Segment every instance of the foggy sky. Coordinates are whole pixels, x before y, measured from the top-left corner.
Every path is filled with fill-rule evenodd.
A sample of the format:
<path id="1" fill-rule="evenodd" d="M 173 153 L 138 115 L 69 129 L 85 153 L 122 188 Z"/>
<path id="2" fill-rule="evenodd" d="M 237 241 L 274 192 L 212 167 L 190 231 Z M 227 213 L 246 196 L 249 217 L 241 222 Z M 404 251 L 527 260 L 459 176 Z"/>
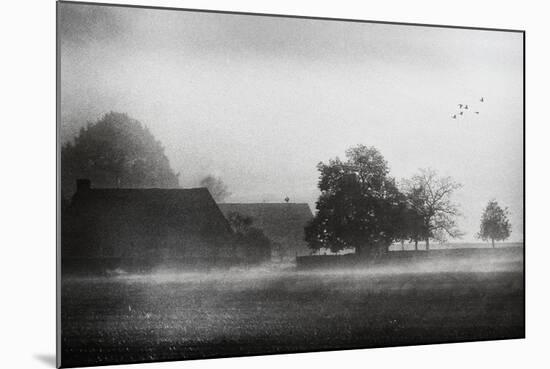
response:
<path id="1" fill-rule="evenodd" d="M 163 144 L 173 169 L 180 174 L 180 184 L 185 187 L 197 186 L 200 178 L 210 173 L 222 177 L 233 194 L 227 202 L 281 202 L 287 196 L 294 202 L 307 202 L 313 207 L 318 196 L 316 163 L 338 156 L 343 157 L 346 148 L 360 143 L 378 148 L 389 163 L 391 175 L 398 179 L 412 176 L 418 168 L 431 167 L 443 175 L 449 175 L 465 186 L 453 198 L 460 204 L 463 214 L 458 223 L 466 233 L 464 241 L 472 241 L 478 229 L 481 212 L 489 200 L 494 198 L 511 210 L 512 240 L 522 240 L 523 178 L 522 34 L 518 33 L 405 26 L 127 8 L 116 8 L 60 3 L 61 86 L 61 142 L 69 141 L 87 121 L 94 121 L 110 110 L 124 112 L 144 123 Z M 481 114 L 455 120 L 449 116 L 458 111 L 457 103 L 467 103 Z M 487 99 L 482 105 L 478 100 L 482 95 Z"/>

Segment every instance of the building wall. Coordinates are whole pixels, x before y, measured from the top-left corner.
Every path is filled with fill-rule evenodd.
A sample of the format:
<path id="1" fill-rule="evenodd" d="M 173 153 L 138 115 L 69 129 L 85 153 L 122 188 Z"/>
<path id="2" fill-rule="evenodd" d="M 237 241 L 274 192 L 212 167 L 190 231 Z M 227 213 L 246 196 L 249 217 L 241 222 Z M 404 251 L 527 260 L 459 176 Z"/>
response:
<path id="1" fill-rule="evenodd" d="M 173 198 L 165 199 L 151 195 L 147 190 L 140 190 L 144 195 L 142 200 L 139 192 L 131 192 L 132 198 L 121 197 L 116 189 L 108 192 L 89 190 L 87 192 L 77 193 L 69 206 L 62 209 L 62 254 L 64 266 L 76 260 L 89 259 L 109 259 L 115 264 L 133 263 L 138 264 L 165 264 L 176 261 L 183 265 L 206 265 L 232 261 L 236 258 L 232 251 L 232 233 L 226 220 L 210 197 L 208 193 L 197 192 L 199 200 L 192 198 L 194 204 L 175 202 Z"/>

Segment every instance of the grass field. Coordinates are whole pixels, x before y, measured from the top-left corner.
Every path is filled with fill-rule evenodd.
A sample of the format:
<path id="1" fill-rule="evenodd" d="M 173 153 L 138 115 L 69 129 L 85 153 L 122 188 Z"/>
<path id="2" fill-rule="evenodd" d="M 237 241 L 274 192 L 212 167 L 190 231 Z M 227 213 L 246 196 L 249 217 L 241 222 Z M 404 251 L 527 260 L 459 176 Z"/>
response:
<path id="1" fill-rule="evenodd" d="M 200 358 L 239 355 L 309 351 L 315 350 L 385 346 L 493 339 L 519 338 L 524 336 L 524 307 L 522 249 L 515 253 L 508 253 L 499 268 L 494 262 L 484 269 L 422 271 L 414 268 L 368 268 L 362 269 L 300 272 L 292 269 L 264 268 L 205 273 L 162 273 L 91 278 L 64 276 L 62 284 L 62 365 L 67 366 Z"/>

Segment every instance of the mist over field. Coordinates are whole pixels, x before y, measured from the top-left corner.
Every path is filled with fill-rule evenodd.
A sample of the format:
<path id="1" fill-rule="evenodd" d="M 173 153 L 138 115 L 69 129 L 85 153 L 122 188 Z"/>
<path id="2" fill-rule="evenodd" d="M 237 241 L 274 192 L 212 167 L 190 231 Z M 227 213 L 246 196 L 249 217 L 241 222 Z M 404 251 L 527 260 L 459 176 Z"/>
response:
<path id="1" fill-rule="evenodd" d="M 386 276 L 402 274 L 433 274 L 435 279 L 439 273 L 488 273 L 508 271 L 523 271 L 523 244 L 513 243 L 506 243 L 497 250 L 480 248 L 478 244 L 470 244 L 470 249 L 477 245 L 477 250 L 469 250 L 463 247 L 457 248 L 433 249 L 430 255 L 423 253 L 406 257 L 391 253 L 383 260 L 366 264 L 362 262 L 355 265 L 337 265 L 331 269 L 321 268 L 304 268 L 297 270 L 294 262 L 287 263 L 269 262 L 260 265 L 246 266 L 238 266 L 227 268 L 213 268 L 207 271 L 196 271 L 182 270 L 178 267 L 158 265 L 150 271 L 142 273 L 129 271 L 120 268 L 108 271 L 106 276 L 128 282 L 177 283 L 216 282 L 223 289 L 225 283 L 243 282 L 253 285 L 265 283 L 290 274 L 297 276 L 317 276 L 321 280 L 327 280 L 344 276 L 351 277 L 356 276 L 361 278 L 365 277 Z"/>
<path id="2" fill-rule="evenodd" d="M 523 250 L 519 248 L 490 250 L 480 254 L 462 253 L 462 257 L 444 254 L 403 264 L 398 260 L 372 266 L 296 271 L 292 265 L 271 265 L 204 272 L 184 272 L 160 268 L 150 273 L 120 273 L 106 277 L 68 277 L 63 280 L 64 295 L 62 304 L 64 359 L 66 364 L 89 364 L 215 357 L 221 355 L 243 355 L 361 347 L 369 347 L 522 337 L 524 333 L 523 296 Z"/>

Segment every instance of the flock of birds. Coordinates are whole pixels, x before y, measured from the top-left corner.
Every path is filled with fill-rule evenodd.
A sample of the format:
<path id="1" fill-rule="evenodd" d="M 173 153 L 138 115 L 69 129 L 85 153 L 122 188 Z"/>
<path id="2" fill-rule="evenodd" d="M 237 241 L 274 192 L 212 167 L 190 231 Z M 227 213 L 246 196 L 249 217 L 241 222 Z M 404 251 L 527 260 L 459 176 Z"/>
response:
<path id="1" fill-rule="evenodd" d="M 456 119 L 459 117 L 464 116 L 464 114 L 473 111 L 474 114 L 478 115 L 480 114 L 479 110 L 473 110 L 473 108 L 467 104 L 465 104 L 461 103 L 457 105 L 459 109 L 459 111 L 450 116 L 452 119 Z M 484 103 L 485 99 L 482 96 L 479 100 L 480 103 Z"/>

